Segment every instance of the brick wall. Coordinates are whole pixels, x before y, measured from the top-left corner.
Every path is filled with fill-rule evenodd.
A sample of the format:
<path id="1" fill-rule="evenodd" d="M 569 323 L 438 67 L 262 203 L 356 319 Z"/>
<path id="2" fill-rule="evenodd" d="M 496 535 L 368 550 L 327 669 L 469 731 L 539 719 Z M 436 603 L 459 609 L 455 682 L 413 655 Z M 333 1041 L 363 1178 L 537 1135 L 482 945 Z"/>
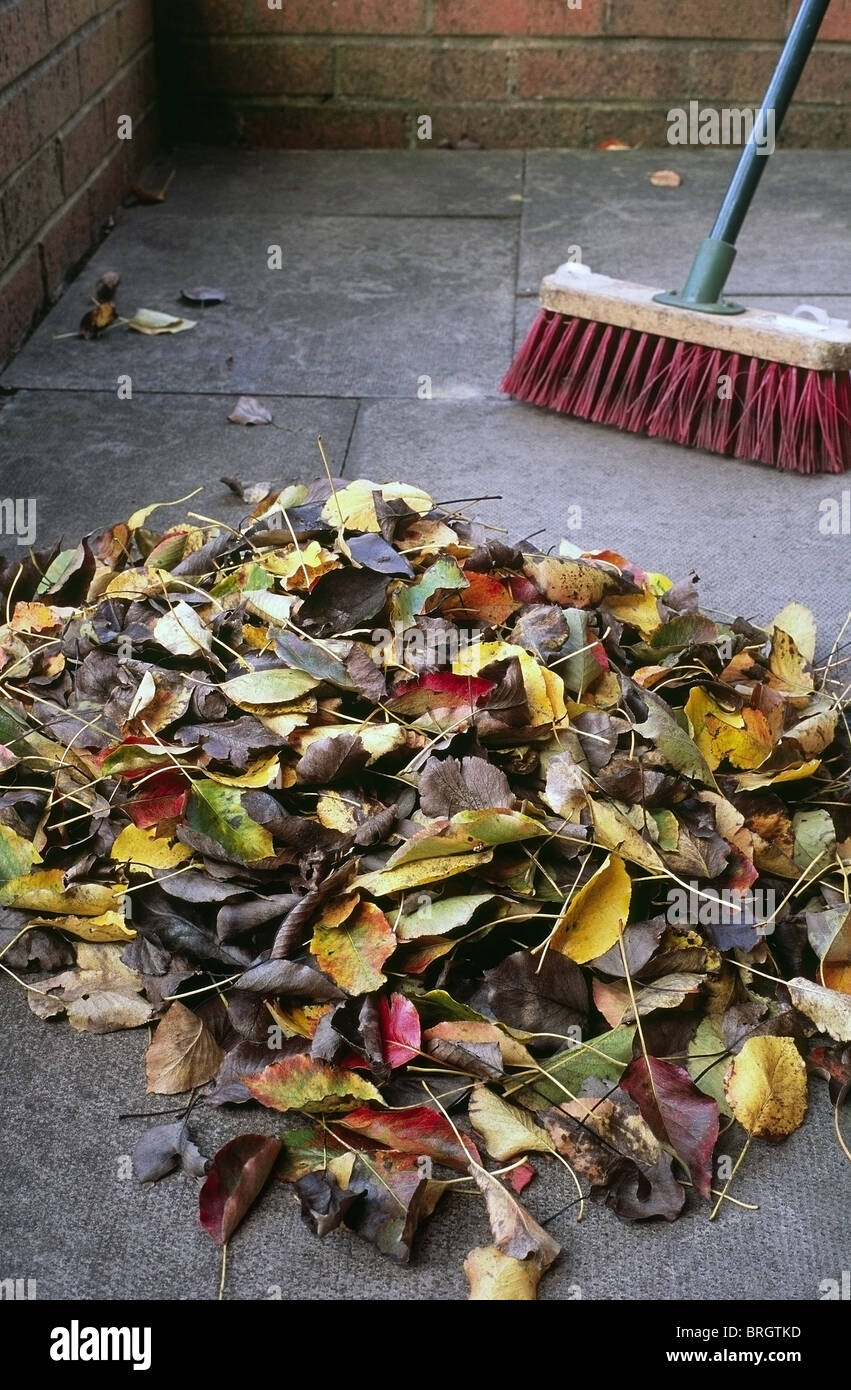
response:
<path id="1" fill-rule="evenodd" d="M 57 296 L 68 273 L 93 246 L 143 164 L 149 160 L 157 142 L 151 0 L 0 0 L 0 366 L 20 343 L 40 312 Z M 133 117 L 132 139 L 118 139 L 118 117 Z"/>
<path id="2" fill-rule="evenodd" d="M 279 0 L 156 0 L 169 127 L 178 138 L 290 147 L 417 146 L 417 117 L 431 115 L 434 144 L 467 136 L 487 146 L 592 146 L 610 137 L 655 146 L 665 144 L 667 110 L 692 100 L 732 106 L 757 104 L 798 0 L 451 0 Z M 785 144 L 822 146 L 851 145 L 851 0 L 834 0 L 785 130 Z"/>

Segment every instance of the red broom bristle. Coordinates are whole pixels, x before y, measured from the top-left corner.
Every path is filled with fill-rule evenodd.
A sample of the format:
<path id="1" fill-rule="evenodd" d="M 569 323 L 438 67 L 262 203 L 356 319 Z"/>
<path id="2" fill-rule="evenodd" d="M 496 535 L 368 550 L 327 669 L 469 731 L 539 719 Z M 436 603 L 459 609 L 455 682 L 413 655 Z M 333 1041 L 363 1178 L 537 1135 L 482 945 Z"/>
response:
<path id="1" fill-rule="evenodd" d="M 543 309 L 537 316 L 500 389 L 521 400 L 582 419 L 800 473 L 841 473 L 851 468 L 851 372 L 814 371 L 559 314 Z"/>

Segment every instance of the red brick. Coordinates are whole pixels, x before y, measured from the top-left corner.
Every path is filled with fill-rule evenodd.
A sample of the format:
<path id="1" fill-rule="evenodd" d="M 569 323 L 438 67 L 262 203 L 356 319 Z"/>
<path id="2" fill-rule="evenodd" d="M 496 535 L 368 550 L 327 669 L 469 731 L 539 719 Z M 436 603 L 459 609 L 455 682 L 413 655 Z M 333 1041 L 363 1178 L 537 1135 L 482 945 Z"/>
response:
<path id="1" fill-rule="evenodd" d="M 13 351 L 19 346 L 41 309 L 44 298 L 39 250 L 33 247 L 21 260 L 19 264 L 12 267 L 4 280 L 0 281 L 0 302 L 3 306 L 3 312 L 0 316 L 0 364 L 5 363 Z"/>
<path id="2" fill-rule="evenodd" d="M 155 25 L 158 32 L 172 32 L 202 34 L 237 34 L 245 31 L 244 12 L 245 8 L 243 0 L 154 0 Z M 265 0 L 248 0 L 252 4 L 263 4 Z"/>
<path id="3" fill-rule="evenodd" d="M 117 18 L 111 14 L 103 23 L 80 43 L 78 51 L 82 100 L 86 100 L 104 87 L 114 75 L 120 65 Z"/>
<path id="4" fill-rule="evenodd" d="M 509 56 L 506 51 L 476 47 L 456 48 L 373 43 L 344 47 L 340 55 L 339 94 L 379 98 L 398 98 L 418 100 L 506 100 Z"/>
<path id="5" fill-rule="evenodd" d="M 2 42 L 0 46 L 0 86 L 5 86 L 39 61 L 49 49 L 46 12 L 46 0 L 13 0 L 12 4 L 2 11 Z"/>
<path id="6" fill-rule="evenodd" d="M 667 118 L 668 104 L 654 108 L 649 103 L 623 104 L 601 102 L 588 107 L 588 144 L 594 147 L 607 140 L 614 139 L 622 140 L 630 145 L 648 148 L 666 149 L 668 125 Z M 595 270 L 604 268 L 593 266 Z"/>
<path id="7" fill-rule="evenodd" d="M 66 197 L 72 195 L 86 180 L 106 154 L 109 143 L 105 131 L 105 102 L 100 101 L 82 115 L 62 133 L 60 141 L 61 149 L 63 184 Z"/>
<path id="8" fill-rule="evenodd" d="M 317 106 L 246 107 L 239 113 L 243 138 L 249 146 L 304 149 L 391 148 L 403 147 L 406 141 L 404 113 L 380 108 L 346 108 L 329 104 Z"/>
<path id="9" fill-rule="evenodd" d="M 851 0 L 832 0 L 827 14 L 819 31 L 819 40 L 824 41 L 851 41 Z"/>
<path id="10" fill-rule="evenodd" d="M 26 99 L 31 139 L 34 147 L 41 145 L 61 125 L 71 117 L 80 104 L 80 91 L 76 50 L 71 49 L 53 62 L 38 69 L 26 89 Z"/>
<path id="11" fill-rule="evenodd" d="M 718 101 L 730 106 L 744 102 L 758 103 L 764 93 L 777 59 L 779 47 L 755 49 L 732 49 L 725 47 L 720 49 L 710 48 L 696 50 L 694 57 L 694 94 L 701 102 Z"/>
<path id="12" fill-rule="evenodd" d="M 94 238 L 119 207 L 132 181 L 127 172 L 126 154 L 123 147 L 119 147 L 107 164 L 95 177 L 88 189 L 91 222 Z"/>
<path id="13" fill-rule="evenodd" d="M 433 139 L 428 147 L 433 148 L 446 139 L 455 143 L 464 136 L 479 142 L 485 149 L 505 148 L 582 146 L 585 142 L 585 110 L 584 106 L 555 103 L 545 104 L 513 104 L 434 106 L 430 112 L 433 122 Z"/>
<path id="14" fill-rule="evenodd" d="M 57 44 L 73 33 L 89 20 L 97 11 L 95 0 L 47 0 L 46 5 L 50 39 Z"/>
<path id="15" fill-rule="evenodd" d="M 598 96 L 602 93 L 610 93 L 619 97 L 683 98 L 688 91 L 689 46 L 683 45 L 642 45 L 627 41 L 602 40 L 581 42 L 565 47 L 523 50 L 518 56 L 517 93 L 518 98 L 573 98 Z"/>
<path id="16" fill-rule="evenodd" d="M 74 199 L 65 205 L 41 234 L 40 242 L 47 295 L 52 298 L 60 288 L 68 274 L 89 250 L 94 240 L 91 222 L 89 193 L 85 190 Z"/>
<path id="17" fill-rule="evenodd" d="M 725 39 L 762 39 L 782 38 L 785 34 L 785 0 L 760 0 L 756 3 L 745 3 L 741 0 L 613 0 L 610 11 L 609 32 L 614 35 L 669 37 L 713 37 Z"/>
<path id="18" fill-rule="evenodd" d="M 124 63 L 152 38 L 153 32 L 152 7 L 151 0 L 132 0 L 118 14 L 119 33 L 119 42 L 121 59 Z"/>
<path id="19" fill-rule="evenodd" d="M 435 0 L 433 26 L 436 34 L 453 34 L 507 36 L 520 34 L 563 37 L 593 34 L 598 35 L 604 33 L 605 0 L 582 0 L 581 8 L 570 9 L 567 0 Z"/>
<path id="20" fill-rule="evenodd" d="M 421 34 L 425 32 L 425 0 L 282 0 L 282 9 L 269 9 L 267 0 L 246 0 L 244 33 L 276 33 L 335 34 L 360 33 L 389 35 L 394 34 Z"/>
<path id="21" fill-rule="evenodd" d="M 3 196 L 3 208 L 8 254 L 13 256 L 24 247 L 61 204 L 63 199 L 56 146 L 52 143 L 45 147 L 18 172 L 5 188 Z"/>
<path id="22" fill-rule="evenodd" d="M 326 43 L 273 41 L 261 40 L 187 41 L 181 50 L 186 66 L 186 77 L 194 91 L 252 95 L 331 95 L 334 87 L 332 48 Z"/>
<path id="23" fill-rule="evenodd" d="M 125 154 L 128 177 L 131 181 L 136 179 L 159 152 L 161 135 L 158 112 L 154 107 L 146 113 L 135 125 L 133 142 L 129 142 Z"/>
<path id="24" fill-rule="evenodd" d="M 848 79 L 851 53 L 848 49 L 825 49 L 819 45 L 813 51 L 804 70 L 796 94 L 796 101 L 834 103 L 848 103 L 851 96 Z"/>
<path id="25" fill-rule="evenodd" d="M 837 107 L 801 106 L 792 105 L 778 139 L 779 146 L 787 148 L 818 148 L 847 149 L 851 143 L 851 109 L 846 105 Z"/>
<path id="26" fill-rule="evenodd" d="M 12 98 L 4 97 L 0 102 L 0 184 L 29 156 L 31 148 L 28 127 L 25 94 L 21 92 Z"/>
<path id="27" fill-rule="evenodd" d="M 118 122 L 121 116 L 131 116 L 134 123 L 133 139 L 136 134 L 136 124 L 150 105 L 155 95 L 155 80 L 152 56 L 144 50 L 137 58 L 108 88 L 105 94 L 105 119 L 107 140 L 118 140 Z M 132 144 L 132 140 L 120 143 Z"/>

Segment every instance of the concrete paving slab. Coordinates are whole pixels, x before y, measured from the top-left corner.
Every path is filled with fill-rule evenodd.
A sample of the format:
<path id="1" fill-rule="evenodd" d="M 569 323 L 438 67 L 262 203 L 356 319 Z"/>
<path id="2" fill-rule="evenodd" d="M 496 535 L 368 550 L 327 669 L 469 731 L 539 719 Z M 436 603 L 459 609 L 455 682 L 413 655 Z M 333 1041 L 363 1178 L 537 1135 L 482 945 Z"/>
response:
<path id="1" fill-rule="evenodd" d="M 145 1189 L 126 1174 L 126 1160 L 139 1136 L 156 1119 L 118 1118 L 122 1113 L 166 1111 L 172 1101 L 144 1095 L 144 1057 L 148 1030 L 101 1037 L 77 1033 L 63 1022 L 41 1022 L 30 1014 L 21 991 L 6 980 L 4 987 L 4 1067 L 0 1076 L 0 1101 L 5 1116 L 0 1151 L 4 1198 L 0 1210 L 0 1246 L 4 1251 L 4 1277 L 36 1278 L 38 1299 L 215 1299 L 219 1275 L 219 1249 L 198 1229 L 197 1182 L 174 1174 Z M 675 1223 L 623 1225 L 610 1212 L 589 1203 L 584 1221 L 576 1224 L 575 1193 L 567 1173 L 545 1165 L 523 1200 L 564 1247 L 564 1255 L 541 1285 L 541 1300 L 597 1299 L 814 1300 L 822 1278 L 838 1278 L 848 1265 L 849 1242 L 841 1195 L 847 1188 L 845 1161 L 833 1135 L 825 1084 L 816 1080 L 808 1122 L 783 1145 L 755 1145 L 737 1177 L 732 1196 L 760 1207 L 753 1212 L 727 1204 L 721 1217 L 710 1225 L 705 1203 Z M 413 1265 L 401 1269 L 345 1231 L 319 1240 L 306 1230 L 290 1191 L 272 1183 L 236 1234 L 229 1249 L 226 1297 L 239 1300 L 364 1301 L 450 1301 L 467 1297 L 462 1263 L 467 1251 L 490 1240 L 481 1202 L 452 1188 L 416 1243 Z M 201 1151 L 209 1154 L 241 1132 L 283 1133 L 283 1118 L 260 1108 L 217 1110 L 198 1104 L 192 1117 Z"/>
<path id="2" fill-rule="evenodd" d="M 521 253 L 518 268 L 518 290 L 529 290 L 567 258 L 571 245 L 581 246 L 581 259 L 596 272 L 667 289 L 681 287 L 696 249 L 709 231 L 736 161 L 735 152 L 670 148 L 601 154 L 593 151 L 533 151 L 527 156 Z M 805 299 L 814 294 L 848 293 L 848 179 L 851 151 L 783 150 L 771 157 L 739 240 L 739 251 L 727 287 L 731 294 L 795 294 Z M 649 174 L 660 168 L 674 168 L 684 179 L 679 189 L 657 188 L 649 183 Z"/>
<path id="3" fill-rule="evenodd" d="M 522 213 L 523 151 L 455 151 L 430 149 L 381 151 L 243 151 L 204 147 L 181 147 L 168 159 L 159 160 L 140 180 L 143 187 L 160 188 L 171 166 L 178 170 L 160 210 L 161 216 L 194 215 L 203 206 L 205 217 L 240 214 L 247 208 L 260 208 L 279 217 L 321 215 L 518 218 Z"/>
<path id="4" fill-rule="evenodd" d="M 81 535 L 126 517 L 138 506 L 179 497 L 202 485 L 205 491 L 186 506 L 236 523 L 249 509 L 220 482 L 223 474 L 244 479 L 293 481 L 317 476 L 323 471 L 315 437 L 322 433 L 332 468 L 340 471 L 357 410 L 354 402 L 335 400 L 265 399 L 276 426 L 239 427 L 226 420 L 237 396 L 135 395 L 129 402 L 101 392 L 63 392 L 59 394 L 26 391 L 7 399 L 0 412 L 0 488 L 2 495 L 37 499 L 37 547 L 46 546 L 63 534 L 67 544 L 75 544 Z M 0 553 L 12 557 L 21 552 L 14 538 L 1 535 Z"/>
<path id="5" fill-rule="evenodd" d="M 826 497 L 842 498 L 843 480 L 785 473 L 574 420 L 515 402 L 431 402 L 363 404 L 344 471 L 346 477 L 410 477 L 439 500 L 496 493 L 500 498 L 469 508 L 516 540 L 537 531 L 536 545 L 556 545 L 563 534 L 586 549 L 611 548 L 647 569 L 664 571 L 676 580 L 695 569 L 701 577 L 701 596 L 708 607 L 766 622 L 792 598 L 811 606 L 819 621 L 822 640 L 829 647 L 851 607 L 848 561 L 850 538 L 819 533 L 819 503 Z M 581 507 L 581 530 L 568 530 L 569 507 Z"/>
<path id="6" fill-rule="evenodd" d="M 439 376 L 443 388 L 461 396 L 490 394 L 513 338 L 513 267 L 518 223 L 506 220 L 359 218 L 280 218 L 258 209 L 257 215 L 213 218 L 159 216 L 160 209 L 147 206 L 128 215 L 86 269 L 86 276 L 55 307 L 1 379 L 5 387 L 114 390 L 118 374 L 132 374 L 135 388 L 144 391 L 243 392 L 303 395 L 415 397 L 421 375 Z M 119 307 L 129 317 L 141 306 L 195 318 L 199 326 L 186 333 L 149 338 L 118 325 L 96 344 L 56 335 L 75 331 L 97 275 L 109 268 L 122 273 Z M 228 293 L 227 303 L 197 312 L 178 304 L 181 289 L 199 285 L 217 286 Z M 269 246 L 282 248 L 282 269 L 268 269 Z"/>

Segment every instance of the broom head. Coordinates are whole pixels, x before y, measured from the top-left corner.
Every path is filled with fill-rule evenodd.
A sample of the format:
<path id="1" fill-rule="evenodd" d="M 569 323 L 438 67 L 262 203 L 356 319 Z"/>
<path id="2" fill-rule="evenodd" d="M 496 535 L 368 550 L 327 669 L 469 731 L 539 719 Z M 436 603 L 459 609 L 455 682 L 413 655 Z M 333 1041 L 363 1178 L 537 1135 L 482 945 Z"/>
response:
<path id="1" fill-rule="evenodd" d="M 800 473 L 841 473 L 851 467 L 851 330 L 836 321 L 817 323 L 751 308 L 736 316 L 720 316 L 654 302 L 656 290 L 590 273 L 585 267 L 565 267 L 542 283 L 540 311 L 501 386 L 503 393 L 574 417 Z"/>

